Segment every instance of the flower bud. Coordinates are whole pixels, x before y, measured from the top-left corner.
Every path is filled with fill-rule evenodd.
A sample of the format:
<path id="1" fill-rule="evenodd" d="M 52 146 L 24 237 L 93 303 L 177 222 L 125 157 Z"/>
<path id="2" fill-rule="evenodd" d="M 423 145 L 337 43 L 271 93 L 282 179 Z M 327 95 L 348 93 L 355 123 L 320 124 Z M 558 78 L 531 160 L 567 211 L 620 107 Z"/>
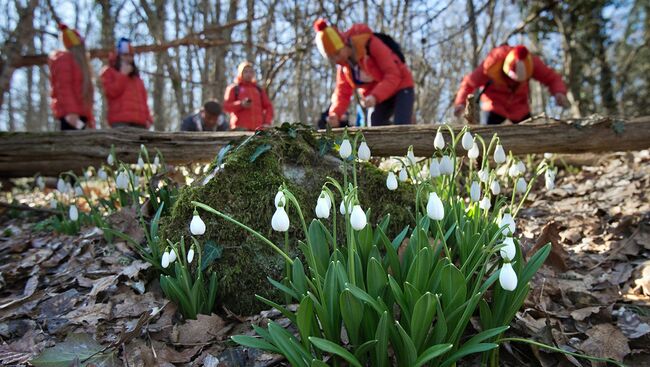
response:
<path id="1" fill-rule="evenodd" d="M 156 155 L 153 162 L 153 165 L 158 166 L 160 165 L 160 157 L 157 155 Z"/>
<path id="2" fill-rule="evenodd" d="M 478 158 L 479 154 L 478 144 L 475 143 L 477 142 L 473 142 L 473 144 L 469 151 L 468 152 L 468 158 L 473 160 Z"/>
<path id="3" fill-rule="evenodd" d="M 429 174 L 431 178 L 439 177 L 441 173 L 440 170 L 440 165 L 438 159 L 434 157 L 433 159 L 432 157 L 431 163 L 429 169 Z"/>
<path id="4" fill-rule="evenodd" d="M 479 208 L 482 208 L 480 209 L 488 211 L 491 207 L 491 203 L 488 197 L 484 196 L 479 203 Z"/>
<path id="5" fill-rule="evenodd" d="M 506 155 L 502 145 L 498 144 L 495 149 L 493 159 L 494 157 L 494 161 L 498 164 L 504 163 L 506 160 Z"/>
<path id="6" fill-rule="evenodd" d="M 77 221 L 78 219 L 78 210 L 76 206 L 77 205 L 71 205 L 69 209 L 69 217 L 71 221 Z"/>
<path id="7" fill-rule="evenodd" d="M 499 182 L 495 179 L 491 182 L 490 187 L 490 189 L 493 195 L 498 195 L 500 192 L 500 186 Z"/>
<path id="8" fill-rule="evenodd" d="M 443 175 L 449 175 L 453 174 L 454 170 L 454 167 L 452 161 L 449 156 L 445 155 L 440 159 L 440 173 Z"/>
<path id="9" fill-rule="evenodd" d="M 57 190 L 62 193 L 66 193 L 67 191 L 67 187 L 65 181 L 61 178 L 60 177 L 57 181 Z"/>
<path id="10" fill-rule="evenodd" d="M 116 186 L 118 189 L 125 190 L 128 188 L 129 182 L 129 177 L 126 171 L 120 171 L 116 179 Z"/>
<path id="11" fill-rule="evenodd" d="M 392 191 L 397 189 L 398 185 L 398 183 L 395 175 L 393 172 L 389 172 L 387 177 L 386 184 L 387 188 Z"/>
<path id="12" fill-rule="evenodd" d="M 143 159 L 140 155 L 138 158 L 137 164 L 137 168 L 141 170 L 142 169 L 143 169 L 145 164 Z"/>
<path id="13" fill-rule="evenodd" d="M 480 200 L 481 192 L 479 183 L 475 181 L 473 181 L 470 188 L 470 199 L 472 202 L 476 202 Z"/>
<path id="14" fill-rule="evenodd" d="M 444 207 L 436 192 L 430 193 L 426 208 L 428 217 L 433 220 L 442 220 L 444 217 Z"/>
<path id="15" fill-rule="evenodd" d="M 526 181 L 523 177 L 519 177 L 516 183 L 516 192 L 519 193 L 525 193 L 527 189 L 527 185 Z"/>
<path id="16" fill-rule="evenodd" d="M 315 211 L 317 218 L 324 219 L 329 218 L 330 212 L 330 206 L 329 201 L 325 196 L 327 195 L 321 195 L 317 200 L 317 204 L 315 210 Z"/>
<path id="17" fill-rule="evenodd" d="M 341 214 L 341 215 L 345 215 L 347 213 L 351 213 L 352 204 L 350 204 L 349 202 L 348 207 L 346 212 L 345 202 L 347 199 L 347 197 L 344 197 L 340 205 L 339 210 Z"/>
<path id="18" fill-rule="evenodd" d="M 553 190 L 555 187 L 555 185 L 556 171 L 548 168 L 547 169 L 545 173 L 545 186 L 547 190 Z"/>
<path id="19" fill-rule="evenodd" d="M 107 175 L 106 171 L 102 168 L 98 171 L 98 178 L 102 180 L 107 180 Z"/>
<path id="20" fill-rule="evenodd" d="M 361 206 L 357 204 L 352 208 L 352 212 L 350 218 L 350 223 L 353 229 L 358 231 L 364 229 L 367 223 L 366 215 Z"/>
<path id="21" fill-rule="evenodd" d="M 499 224 L 499 228 L 501 228 L 505 227 L 503 230 L 503 234 L 507 235 L 511 235 L 515 233 L 516 227 L 516 225 L 512 216 L 510 213 L 504 213 L 501 219 Z"/>
<path id="22" fill-rule="evenodd" d="M 506 237 L 502 243 L 502 247 L 500 249 L 500 255 L 503 259 L 507 261 L 511 261 L 515 258 L 516 254 L 516 248 L 513 237 L 508 236 L 510 237 Z"/>
<path id="23" fill-rule="evenodd" d="M 359 160 L 364 161 L 369 161 L 371 157 L 371 153 L 369 148 L 366 142 L 362 141 L 358 149 L 358 156 Z"/>
<path id="24" fill-rule="evenodd" d="M 170 256 L 169 252 L 165 251 L 162 256 L 161 264 L 163 268 L 167 268 L 169 266 L 170 262 Z"/>
<path id="25" fill-rule="evenodd" d="M 107 157 L 107 162 L 109 166 L 113 166 L 114 162 L 115 164 L 115 159 L 113 155 L 114 154 L 109 153 L 109 155 Z"/>
<path id="26" fill-rule="evenodd" d="M 187 254 L 187 263 L 190 264 L 192 263 L 193 259 L 195 254 L 194 249 L 195 248 L 191 247 Z"/>
<path id="27" fill-rule="evenodd" d="M 436 149 L 441 150 L 444 148 L 445 144 L 444 138 L 441 132 L 439 131 L 438 130 L 434 139 L 434 146 Z"/>
<path id="28" fill-rule="evenodd" d="M 409 164 L 411 165 L 415 165 L 416 161 L 413 150 L 413 146 L 409 146 L 409 148 L 406 156 Z"/>
<path id="29" fill-rule="evenodd" d="M 204 222 L 196 212 L 195 213 L 191 221 L 190 226 L 190 230 L 191 234 L 197 236 L 202 235 L 204 234 L 206 230 L 206 226 Z"/>
<path id="30" fill-rule="evenodd" d="M 352 151 L 351 143 L 350 143 L 349 139 L 345 138 L 342 142 L 339 148 L 339 154 L 341 158 L 345 160 L 346 159 L 351 155 Z"/>
<path id="31" fill-rule="evenodd" d="M 462 145 L 465 150 L 469 151 L 472 147 L 474 143 L 472 135 L 469 131 L 467 131 L 463 134 L 462 141 Z"/>
<path id="32" fill-rule="evenodd" d="M 288 216 L 283 206 L 278 206 L 272 218 L 272 226 L 273 230 L 280 232 L 286 232 L 288 229 L 290 224 Z"/>
<path id="33" fill-rule="evenodd" d="M 408 178 L 408 175 L 406 170 L 403 166 L 399 173 L 399 179 L 401 182 L 405 182 Z"/>
<path id="34" fill-rule="evenodd" d="M 512 291 L 516 289 L 517 285 L 517 276 L 512 267 L 511 263 L 504 263 L 500 272 L 499 277 L 499 281 L 502 288 L 507 291 Z"/>

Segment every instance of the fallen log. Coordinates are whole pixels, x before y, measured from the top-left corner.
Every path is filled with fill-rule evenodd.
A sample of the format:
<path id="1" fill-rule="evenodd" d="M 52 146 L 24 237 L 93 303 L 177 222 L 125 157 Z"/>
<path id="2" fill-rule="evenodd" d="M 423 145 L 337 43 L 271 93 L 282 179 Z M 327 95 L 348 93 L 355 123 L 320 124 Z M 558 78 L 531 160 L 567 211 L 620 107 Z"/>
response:
<path id="1" fill-rule="evenodd" d="M 43 175 L 54 175 L 67 170 L 79 170 L 91 165 L 99 165 L 105 161 L 113 144 L 119 159 L 128 162 L 136 162 L 141 143 L 151 151 L 160 150 L 169 164 L 182 164 L 213 161 L 220 148 L 232 141 L 249 136 L 251 132 L 159 132 L 125 129 L 121 130 L 97 130 L 62 132 L 0 132 L 0 177 L 25 177 L 39 173 Z M 573 153 L 642 150 L 650 147 L 650 116 L 627 120 L 620 120 L 604 117 L 550 123 L 538 122 L 539 118 L 531 123 L 499 126 L 472 126 L 472 132 L 489 140 L 493 134 L 497 133 L 505 149 L 517 154 L 552 152 L 557 153 Z M 390 126 L 361 129 L 374 156 L 404 155 L 409 145 L 414 145 L 415 156 L 429 156 L 434 152 L 433 140 L 439 125 L 412 125 L 408 126 Z M 457 133 L 463 127 L 452 125 L 453 130 Z M 443 128 L 447 141 L 449 141 L 447 130 Z"/>

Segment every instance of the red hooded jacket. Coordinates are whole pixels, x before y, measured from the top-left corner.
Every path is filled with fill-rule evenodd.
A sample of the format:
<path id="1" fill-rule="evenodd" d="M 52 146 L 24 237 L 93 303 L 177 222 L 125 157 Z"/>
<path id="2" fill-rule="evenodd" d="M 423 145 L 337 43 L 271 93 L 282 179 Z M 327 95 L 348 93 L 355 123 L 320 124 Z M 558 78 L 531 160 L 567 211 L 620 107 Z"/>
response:
<path id="1" fill-rule="evenodd" d="M 241 74 L 235 78 L 235 82 L 227 87 L 224 96 L 223 110 L 230 113 L 230 129 L 242 128 L 253 131 L 263 126 L 270 126 L 273 120 L 274 112 L 272 104 L 265 90 L 257 85 L 255 81 L 249 82 L 243 80 Z M 248 98 L 251 100 L 251 104 L 248 108 L 242 107 L 242 101 Z"/>
<path id="2" fill-rule="evenodd" d="M 67 51 L 60 50 L 52 53 L 48 58 L 48 62 L 50 73 L 51 97 L 51 107 L 56 118 L 59 119 L 64 117 L 69 114 L 77 114 L 87 119 L 87 128 L 95 128 L 95 122 L 92 109 L 92 104 L 84 106 L 82 95 L 83 83 L 83 74 L 73 55 Z M 90 99 L 92 102 L 92 95 Z"/>
<path id="3" fill-rule="evenodd" d="M 113 123 L 121 122 L 134 123 L 148 128 L 152 125 L 153 119 L 150 113 L 147 101 L 147 93 L 142 79 L 138 76 L 128 76 L 121 73 L 112 66 L 105 66 L 101 73 L 101 79 L 104 91 L 106 96 L 108 108 L 108 122 L 111 127 Z"/>
<path id="4" fill-rule="evenodd" d="M 370 28 L 364 24 L 355 24 L 348 31 L 341 34 L 343 41 L 353 49 L 353 57 L 357 62 L 358 70 L 357 81 L 364 83 L 355 82 L 353 66 L 348 63 L 337 66 L 336 85 L 332 98 L 332 103 L 329 111 L 330 115 L 342 116 L 346 112 L 355 88 L 359 89 L 363 98 L 373 94 L 378 104 L 390 98 L 400 90 L 414 86 L 413 80 L 410 70 L 388 46 L 384 44 L 382 40 L 375 36 Z"/>
<path id="5" fill-rule="evenodd" d="M 483 110 L 490 111 L 515 121 L 520 120 L 530 113 L 529 98 L 529 85 L 528 81 L 520 83 L 512 80 L 503 73 L 503 64 L 507 54 L 514 47 L 503 45 L 492 50 L 482 64 L 470 74 L 464 77 L 455 99 L 454 105 L 465 105 L 467 96 L 478 88 L 492 81 L 481 96 Z M 548 87 L 551 94 L 566 93 L 566 87 L 560 75 L 547 66 L 539 57 L 533 55 L 533 70 L 532 77 Z"/>

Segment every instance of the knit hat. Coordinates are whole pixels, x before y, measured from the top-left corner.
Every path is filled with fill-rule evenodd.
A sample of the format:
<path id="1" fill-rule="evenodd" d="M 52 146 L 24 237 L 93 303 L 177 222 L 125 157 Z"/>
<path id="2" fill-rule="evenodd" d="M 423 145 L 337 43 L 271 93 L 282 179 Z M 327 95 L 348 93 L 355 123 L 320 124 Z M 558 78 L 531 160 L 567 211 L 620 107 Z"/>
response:
<path id="1" fill-rule="evenodd" d="M 78 46 L 84 43 L 84 39 L 80 35 L 77 30 L 69 28 L 66 24 L 60 23 L 59 28 L 61 31 L 61 39 L 66 49 L 69 49 L 73 47 Z"/>
<path id="2" fill-rule="evenodd" d="M 317 33 L 316 34 L 315 42 L 320 53 L 326 58 L 334 56 L 338 51 L 344 47 L 344 43 L 340 34 L 334 27 L 328 25 L 324 19 L 320 18 L 314 22 L 314 28 Z"/>
<path id="3" fill-rule="evenodd" d="M 533 69 L 533 62 L 531 54 L 526 47 L 522 45 L 518 45 L 509 51 L 505 59 L 503 66 L 503 72 L 510 78 L 515 81 L 520 82 L 526 81 L 532 77 Z"/>
<path id="4" fill-rule="evenodd" d="M 124 54 L 128 54 L 132 55 L 134 54 L 134 50 L 130 40 L 127 38 L 122 37 L 119 40 L 116 47 L 116 53 L 119 55 Z"/>

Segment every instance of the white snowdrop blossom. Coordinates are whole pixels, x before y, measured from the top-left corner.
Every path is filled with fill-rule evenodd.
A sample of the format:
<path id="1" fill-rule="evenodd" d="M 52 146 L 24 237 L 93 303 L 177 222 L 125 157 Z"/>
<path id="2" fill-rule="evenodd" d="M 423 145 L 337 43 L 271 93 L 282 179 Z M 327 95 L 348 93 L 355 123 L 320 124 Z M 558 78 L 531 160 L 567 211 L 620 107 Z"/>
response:
<path id="1" fill-rule="evenodd" d="M 495 179 L 491 182 L 490 187 L 490 189 L 493 195 L 498 195 L 500 192 L 500 186 L 499 182 Z"/>
<path id="2" fill-rule="evenodd" d="M 357 204 L 352 208 L 352 212 L 350 218 L 350 223 L 353 229 L 359 231 L 365 228 L 367 221 L 366 215 L 361 206 Z"/>
<path id="3" fill-rule="evenodd" d="M 139 155 L 137 162 L 137 166 L 139 170 L 143 169 L 145 164 L 143 158 L 140 156 Z"/>
<path id="4" fill-rule="evenodd" d="M 197 212 L 195 212 L 192 219 L 190 223 L 190 231 L 192 235 L 199 236 L 204 234 L 206 230 L 206 226 L 204 222 L 200 217 Z"/>
<path id="5" fill-rule="evenodd" d="M 71 221 L 77 221 L 79 216 L 77 207 L 75 206 L 77 205 L 71 205 L 69 209 L 69 217 Z"/>
<path id="6" fill-rule="evenodd" d="M 56 199 L 51 199 L 50 203 L 50 207 L 53 209 L 56 209 L 58 207 L 58 203 Z"/>
<path id="7" fill-rule="evenodd" d="M 477 181 L 473 181 L 470 188 L 470 200 L 473 202 L 478 202 L 480 199 L 481 194 L 480 185 Z"/>
<path id="8" fill-rule="evenodd" d="M 507 261 L 511 261 L 515 258 L 516 254 L 516 249 L 513 237 L 507 236 L 502 243 L 502 247 L 500 249 L 500 255 L 503 259 Z"/>
<path id="9" fill-rule="evenodd" d="M 114 162 L 115 164 L 115 159 L 113 155 L 114 154 L 109 153 L 109 155 L 107 157 L 107 162 L 109 166 L 113 166 Z"/>
<path id="10" fill-rule="evenodd" d="M 413 148 L 414 147 L 410 146 L 407 152 L 407 154 L 406 156 L 409 164 L 411 165 L 415 165 L 416 163 L 416 159 L 414 155 Z"/>
<path id="11" fill-rule="evenodd" d="M 502 232 L 506 235 L 511 235 L 515 233 L 516 227 L 515 221 L 510 213 L 504 213 L 501 219 L 499 225 L 499 229 L 505 227 Z"/>
<path id="12" fill-rule="evenodd" d="M 493 157 L 495 162 L 498 164 L 504 163 L 506 160 L 506 155 L 502 145 L 498 144 L 495 149 Z"/>
<path id="13" fill-rule="evenodd" d="M 522 177 L 519 177 L 516 183 L 516 192 L 519 193 L 525 193 L 527 188 L 527 184 L 526 180 Z"/>
<path id="14" fill-rule="evenodd" d="M 118 189 L 125 190 L 128 188 L 129 182 L 129 178 L 128 174 L 124 171 L 121 171 L 118 175 L 116 179 L 116 186 Z"/>
<path id="15" fill-rule="evenodd" d="M 517 162 L 516 167 L 517 165 L 517 170 L 519 173 L 520 174 L 524 174 L 526 171 L 526 167 L 524 163 L 521 160 Z"/>
<path id="16" fill-rule="evenodd" d="M 555 185 L 556 171 L 551 169 L 547 169 L 545 173 L 545 186 L 547 190 L 553 190 L 555 187 Z"/>
<path id="17" fill-rule="evenodd" d="M 434 139 L 434 146 L 436 149 L 441 150 L 444 148 L 445 144 L 444 138 L 441 132 L 439 131 L 438 130 Z"/>
<path id="18" fill-rule="evenodd" d="M 473 144 L 469 151 L 468 152 L 468 158 L 473 160 L 478 158 L 479 154 L 479 151 L 478 144 L 475 143 L 477 142 L 473 142 Z"/>
<path id="19" fill-rule="evenodd" d="M 440 173 L 443 175 L 449 175 L 453 174 L 454 169 L 452 161 L 449 156 L 445 155 L 440 159 Z"/>
<path id="20" fill-rule="evenodd" d="M 469 131 L 467 131 L 463 134 L 462 139 L 462 145 L 465 150 L 469 151 L 472 147 L 474 143 L 474 141 L 472 135 Z"/>
<path id="21" fill-rule="evenodd" d="M 108 176 L 106 172 L 102 167 L 98 172 L 98 178 L 100 178 L 102 180 L 107 180 Z"/>
<path id="22" fill-rule="evenodd" d="M 389 172 L 387 177 L 386 184 L 387 188 L 392 191 L 397 189 L 398 185 L 398 182 L 394 173 L 393 172 Z"/>
<path id="23" fill-rule="evenodd" d="M 195 248 L 191 247 L 187 254 L 187 263 L 190 264 L 192 263 L 193 259 L 195 254 L 194 249 Z"/>
<path id="24" fill-rule="evenodd" d="M 479 170 L 477 174 L 478 174 L 479 180 L 484 183 L 488 183 L 487 182 L 489 179 L 489 172 L 488 168 L 484 168 L 484 169 Z"/>
<path id="25" fill-rule="evenodd" d="M 437 158 L 432 158 L 431 163 L 429 169 L 429 174 L 431 178 L 439 177 L 441 173 L 440 170 L 440 166 L 439 162 Z"/>
<path id="26" fill-rule="evenodd" d="M 339 148 L 339 154 L 342 159 L 347 159 L 352 153 L 352 147 L 350 142 L 347 138 L 342 141 L 342 142 Z"/>
<path id="27" fill-rule="evenodd" d="M 484 196 L 479 203 L 479 208 L 482 208 L 480 209 L 488 211 L 491 207 L 491 203 L 488 197 L 486 196 Z"/>
<path id="28" fill-rule="evenodd" d="M 509 176 L 515 178 L 513 177 L 517 177 L 519 175 L 519 171 L 516 165 L 517 164 L 513 164 L 509 167 L 508 174 Z"/>
<path id="29" fill-rule="evenodd" d="M 322 195 L 317 199 L 317 204 L 315 208 L 315 213 L 317 217 L 317 218 L 324 219 L 329 218 L 331 205 L 326 197 L 328 195 L 324 194 L 320 194 Z"/>
<path id="30" fill-rule="evenodd" d="M 74 191 L 75 195 L 78 196 L 82 196 L 83 194 L 83 189 L 79 186 L 75 186 Z"/>
<path id="31" fill-rule="evenodd" d="M 359 160 L 364 161 L 369 161 L 371 157 L 371 152 L 366 142 L 367 141 L 362 141 L 358 149 L 358 156 Z"/>
<path id="32" fill-rule="evenodd" d="M 344 215 L 347 213 L 351 213 L 352 208 L 352 204 L 350 203 L 348 203 L 347 212 L 346 210 L 345 203 L 347 199 L 347 197 L 344 197 L 340 204 L 339 211 L 342 214 L 340 215 Z"/>
<path id="33" fill-rule="evenodd" d="M 65 181 L 61 178 L 60 177 L 57 181 L 57 190 L 62 193 L 66 193 L 67 191 L 67 187 Z"/>
<path id="34" fill-rule="evenodd" d="M 284 206 L 286 202 L 285 196 L 283 192 L 284 191 L 278 191 L 274 199 L 274 203 L 276 208 L 280 206 Z"/>
<path id="35" fill-rule="evenodd" d="M 92 173 L 90 169 L 84 172 L 84 176 L 86 180 L 88 180 L 92 177 Z"/>
<path id="36" fill-rule="evenodd" d="M 502 288 L 507 291 L 512 291 L 516 289 L 517 285 L 517 276 L 512 267 L 511 263 L 504 263 L 500 271 L 499 277 L 499 281 Z"/>
<path id="37" fill-rule="evenodd" d="M 280 232 L 286 232 L 290 226 L 289 218 L 283 206 L 278 206 L 272 218 L 272 226 L 273 230 Z"/>
<path id="38" fill-rule="evenodd" d="M 553 153 L 545 153 L 544 152 L 543 157 L 548 160 L 552 158 L 553 157 Z"/>
<path id="39" fill-rule="evenodd" d="M 167 268 L 169 266 L 170 262 L 170 256 L 169 252 L 165 251 L 162 256 L 161 265 L 163 268 Z"/>
<path id="40" fill-rule="evenodd" d="M 401 182 L 405 182 L 408 178 L 408 175 L 406 170 L 403 166 L 399 173 L 399 179 Z"/>
<path id="41" fill-rule="evenodd" d="M 433 220 L 442 220 L 444 217 L 444 207 L 441 200 L 435 192 L 430 192 L 429 197 L 426 208 L 428 217 Z"/>
<path id="42" fill-rule="evenodd" d="M 156 155 L 153 162 L 153 165 L 158 166 L 160 165 L 160 157 L 157 155 Z"/>
<path id="43" fill-rule="evenodd" d="M 43 190 L 45 187 L 45 182 L 42 176 L 38 176 L 36 180 L 36 186 L 41 190 Z"/>
<path id="44" fill-rule="evenodd" d="M 171 264 L 175 262 L 177 258 L 177 257 L 175 249 L 172 249 L 169 253 L 169 263 Z"/>

